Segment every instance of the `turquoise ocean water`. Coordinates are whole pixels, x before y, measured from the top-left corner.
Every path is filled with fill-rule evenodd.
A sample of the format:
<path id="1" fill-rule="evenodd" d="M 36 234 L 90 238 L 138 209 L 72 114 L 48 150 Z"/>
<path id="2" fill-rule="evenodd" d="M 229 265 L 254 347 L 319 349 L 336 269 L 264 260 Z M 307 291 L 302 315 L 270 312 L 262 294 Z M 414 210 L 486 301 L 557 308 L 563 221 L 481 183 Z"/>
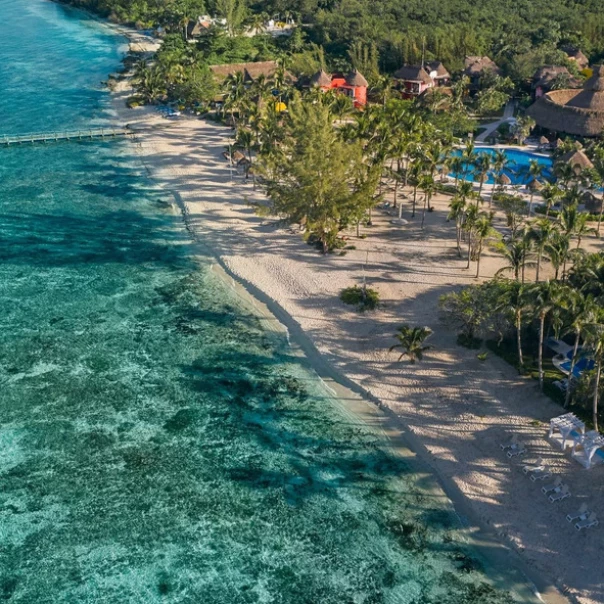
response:
<path id="1" fill-rule="evenodd" d="M 157 602 L 227 604 L 425 604 L 508 603 L 500 573 L 484 570 L 478 557 L 459 541 L 458 520 L 447 500 L 430 489 L 432 481 L 389 453 L 383 440 L 331 398 L 318 380 L 291 354 L 284 336 L 265 331 L 256 315 L 190 253 L 190 242 L 180 216 L 154 187 L 125 141 L 0 148 L 0 580 L 0 600 L 24 604 Z M 0 134 L 102 125 L 108 116 L 108 99 L 99 82 L 117 68 L 123 40 L 93 20 L 43 0 L 0 0 Z"/>

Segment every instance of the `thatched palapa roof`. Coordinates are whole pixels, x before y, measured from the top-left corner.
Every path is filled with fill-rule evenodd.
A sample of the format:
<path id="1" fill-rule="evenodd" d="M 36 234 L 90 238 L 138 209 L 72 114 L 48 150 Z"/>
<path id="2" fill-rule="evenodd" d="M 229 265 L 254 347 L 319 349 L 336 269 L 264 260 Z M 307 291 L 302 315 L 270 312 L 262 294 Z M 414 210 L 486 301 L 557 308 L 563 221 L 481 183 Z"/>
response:
<path id="1" fill-rule="evenodd" d="M 313 86 L 326 87 L 330 87 L 332 79 L 330 75 L 322 69 L 320 71 L 315 73 L 310 79 L 309 85 Z"/>
<path id="2" fill-rule="evenodd" d="M 421 66 L 403 66 L 396 71 L 393 75 L 394 78 L 405 81 L 420 82 L 429 85 L 433 83 L 428 72 Z"/>
<path id="3" fill-rule="evenodd" d="M 538 125 L 549 130 L 587 137 L 601 135 L 604 128 L 604 67 L 598 65 L 594 70 L 593 76 L 586 81 L 582 89 L 570 89 L 551 91 L 547 93 L 539 99 L 527 110 L 527 114 L 533 118 Z"/>
<path id="4" fill-rule="evenodd" d="M 490 72 L 498 75 L 502 74 L 500 68 L 487 56 L 467 56 L 464 61 L 465 70 L 464 71 L 468 76 L 473 77 L 479 76 L 484 72 Z"/>
<path id="5" fill-rule="evenodd" d="M 275 61 L 264 61 L 262 62 L 255 62 L 215 65 L 211 65 L 210 69 L 216 77 L 223 80 L 236 73 L 243 73 L 244 80 L 247 84 L 253 82 L 261 76 L 268 78 L 272 77 L 276 72 L 279 64 Z M 293 81 L 293 75 L 286 73 L 287 79 Z"/>
<path id="6" fill-rule="evenodd" d="M 435 78 L 438 79 L 450 78 L 451 77 L 449 73 L 444 66 L 442 62 L 438 61 L 434 61 L 427 64 L 431 72 L 435 72 L 436 74 Z"/>
<path id="7" fill-rule="evenodd" d="M 357 69 L 353 69 L 347 74 L 345 78 L 346 82 L 349 86 L 362 87 L 368 87 L 368 82 L 364 77 Z"/>
<path id="8" fill-rule="evenodd" d="M 592 169 L 594 166 L 585 153 L 581 149 L 577 149 L 567 153 L 563 155 L 558 159 L 557 163 L 566 163 L 570 165 L 576 171 L 581 171 L 587 169 Z"/>
<path id="9" fill-rule="evenodd" d="M 541 190 L 543 188 L 543 184 L 538 180 L 533 178 L 529 181 L 527 185 L 527 189 L 534 192 Z"/>

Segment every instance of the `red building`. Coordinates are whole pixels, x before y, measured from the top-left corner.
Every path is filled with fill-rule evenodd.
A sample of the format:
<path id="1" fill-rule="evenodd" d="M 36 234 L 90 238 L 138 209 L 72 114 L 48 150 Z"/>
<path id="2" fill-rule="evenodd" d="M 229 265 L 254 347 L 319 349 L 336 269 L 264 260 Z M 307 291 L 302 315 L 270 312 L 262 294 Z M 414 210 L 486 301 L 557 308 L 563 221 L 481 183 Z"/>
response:
<path id="1" fill-rule="evenodd" d="M 310 80 L 310 85 L 325 91 L 332 89 L 344 94 L 352 99 L 355 107 L 361 107 L 366 105 L 367 99 L 367 90 L 368 84 L 365 78 L 355 68 L 345 76 L 340 74 L 329 74 L 322 70 L 313 75 Z"/>

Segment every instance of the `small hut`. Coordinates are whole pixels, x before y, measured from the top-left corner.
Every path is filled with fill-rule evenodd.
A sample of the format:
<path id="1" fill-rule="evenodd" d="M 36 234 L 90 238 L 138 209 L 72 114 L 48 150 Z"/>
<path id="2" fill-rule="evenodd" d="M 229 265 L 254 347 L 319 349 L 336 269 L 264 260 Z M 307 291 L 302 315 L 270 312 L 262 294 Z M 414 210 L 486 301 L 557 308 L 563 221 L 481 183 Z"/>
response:
<path id="1" fill-rule="evenodd" d="M 398 81 L 401 92 L 403 97 L 408 98 L 416 97 L 422 94 L 430 88 L 434 87 L 434 82 L 430 75 L 423 66 L 411 66 L 407 65 L 400 68 L 393 74 L 394 79 Z"/>
<path id="2" fill-rule="evenodd" d="M 570 165 L 575 173 L 578 174 L 587 169 L 591 169 L 595 166 L 581 149 L 576 149 L 561 156 L 556 163 L 565 163 Z"/>

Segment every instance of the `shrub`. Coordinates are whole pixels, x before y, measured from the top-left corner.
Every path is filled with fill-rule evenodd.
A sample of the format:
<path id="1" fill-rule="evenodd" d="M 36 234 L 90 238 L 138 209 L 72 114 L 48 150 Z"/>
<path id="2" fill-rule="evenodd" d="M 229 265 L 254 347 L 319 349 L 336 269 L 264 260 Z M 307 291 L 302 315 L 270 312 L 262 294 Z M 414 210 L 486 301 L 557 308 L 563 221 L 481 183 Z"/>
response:
<path id="1" fill-rule="evenodd" d="M 356 285 L 344 289 L 340 295 L 340 299 L 346 304 L 357 306 L 360 311 L 373 310 L 379 305 L 379 294 L 377 291 L 370 288 L 362 288 Z"/>

